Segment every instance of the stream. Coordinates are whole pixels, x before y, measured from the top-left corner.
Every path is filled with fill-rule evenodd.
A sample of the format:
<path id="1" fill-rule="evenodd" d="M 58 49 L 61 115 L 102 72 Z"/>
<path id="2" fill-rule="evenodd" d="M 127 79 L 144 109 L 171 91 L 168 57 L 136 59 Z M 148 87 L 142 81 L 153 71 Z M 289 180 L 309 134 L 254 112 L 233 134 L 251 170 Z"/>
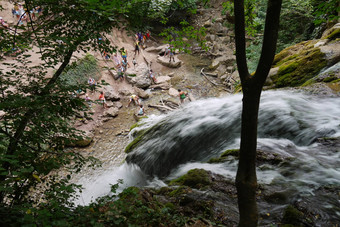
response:
<path id="1" fill-rule="evenodd" d="M 282 91 L 267 91 L 262 93 L 259 116 L 258 131 L 258 150 L 269 153 L 287 160 L 279 164 L 262 163 L 257 166 L 257 176 L 259 185 L 266 190 L 281 194 L 281 201 L 269 202 L 260 201 L 259 206 L 260 213 L 282 214 L 282 208 L 288 204 L 297 204 L 304 207 L 311 213 L 321 214 L 316 222 L 323 226 L 328 226 L 332 223 L 340 223 L 340 139 L 340 103 L 340 97 L 321 97 L 296 91 L 280 90 Z M 78 183 L 83 184 L 84 189 L 77 204 L 87 204 L 92 200 L 110 192 L 110 184 L 115 184 L 119 178 L 124 181 L 119 190 L 131 186 L 148 186 L 157 187 L 166 186 L 166 182 L 184 174 L 189 170 L 195 168 L 202 168 L 221 175 L 231 180 L 235 179 L 238 160 L 230 156 L 226 162 L 214 164 L 205 163 L 211 158 L 217 157 L 228 149 L 234 149 L 239 147 L 240 121 L 242 102 L 242 94 L 237 94 L 220 98 L 209 98 L 192 102 L 182 106 L 179 110 L 159 116 L 153 115 L 143 121 L 143 125 L 130 132 L 131 141 L 138 131 L 148 129 L 142 140 L 133 151 L 126 155 L 122 153 L 116 165 L 104 170 L 95 170 L 91 175 L 80 178 Z M 126 162 L 121 162 L 126 156 Z"/>

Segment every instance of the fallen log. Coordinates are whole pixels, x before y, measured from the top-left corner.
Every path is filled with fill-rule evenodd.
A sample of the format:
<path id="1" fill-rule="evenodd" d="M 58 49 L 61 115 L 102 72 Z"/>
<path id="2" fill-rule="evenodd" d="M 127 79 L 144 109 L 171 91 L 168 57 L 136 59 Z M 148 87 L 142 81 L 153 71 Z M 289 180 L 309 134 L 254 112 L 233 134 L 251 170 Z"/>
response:
<path id="1" fill-rule="evenodd" d="M 164 112 L 169 111 L 171 111 L 176 110 L 167 106 L 155 105 L 149 104 L 148 107 L 153 108 L 155 108 L 159 110 Z"/>
<path id="2" fill-rule="evenodd" d="M 220 85 L 210 80 L 203 71 L 204 71 L 204 68 L 202 68 L 201 71 L 201 75 L 202 75 L 211 83 L 215 86 L 219 86 Z"/>

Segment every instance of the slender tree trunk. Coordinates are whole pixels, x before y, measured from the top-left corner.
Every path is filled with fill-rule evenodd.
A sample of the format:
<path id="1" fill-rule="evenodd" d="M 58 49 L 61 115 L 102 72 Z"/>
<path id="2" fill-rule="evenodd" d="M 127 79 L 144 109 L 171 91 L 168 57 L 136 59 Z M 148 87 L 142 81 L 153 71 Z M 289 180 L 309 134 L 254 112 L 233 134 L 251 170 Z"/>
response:
<path id="1" fill-rule="evenodd" d="M 238 202 L 240 219 L 239 226 L 244 226 L 248 227 L 257 226 L 258 218 L 258 213 L 256 201 L 257 180 L 256 173 L 256 155 L 257 133 L 258 114 L 260 98 L 260 92 L 248 91 L 243 96 L 242 120 L 241 133 L 241 143 L 239 157 L 239 164 L 236 179 L 236 184 L 238 195 Z"/>
<path id="2" fill-rule="evenodd" d="M 239 216 L 240 214 L 239 226 L 244 227 L 250 227 L 257 226 L 258 218 L 258 213 L 256 201 L 257 178 L 256 175 L 256 156 L 258 115 L 261 91 L 269 72 L 273 60 L 275 55 L 280 13 L 282 0 L 268 0 L 268 4 L 262 49 L 260 59 L 254 76 L 249 75 L 246 59 L 245 30 L 244 0 L 234 1 L 235 17 L 235 28 L 236 56 L 237 64 L 242 86 L 243 94 L 242 124 L 241 129 L 241 141 L 239 159 L 239 163 L 236 178 L 236 184 L 238 196 Z"/>

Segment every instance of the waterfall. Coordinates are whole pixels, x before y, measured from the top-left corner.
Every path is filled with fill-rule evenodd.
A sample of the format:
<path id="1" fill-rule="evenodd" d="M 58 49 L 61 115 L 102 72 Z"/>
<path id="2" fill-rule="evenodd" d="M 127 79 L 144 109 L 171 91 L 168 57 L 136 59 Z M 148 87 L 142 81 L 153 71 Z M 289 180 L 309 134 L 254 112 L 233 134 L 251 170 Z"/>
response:
<path id="1" fill-rule="evenodd" d="M 328 223 L 328 220 L 340 220 L 340 204 L 337 196 L 331 191 L 340 187 L 340 97 L 320 97 L 296 91 L 281 91 L 267 91 L 262 94 L 259 114 L 258 129 L 258 142 L 257 149 L 276 156 L 289 158 L 288 161 L 279 164 L 261 163 L 257 164 L 257 174 L 258 182 L 266 190 L 282 193 L 287 200 L 284 204 L 296 201 L 307 201 L 309 206 L 317 209 L 317 213 L 322 214 L 321 223 Z M 212 164 L 205 162 L 214 157 L 219 157 L 226 149 L 239 149 L 240 141 L 240 126 L 242 103 L 242 95 L 238 94 L 220 98 L 210 98 L 189 103 L 176 110 L 165 115 L 155 116 L 150 116 L 137 127 L 130 132 L 131 138 L 139 136 L 139 141 L 128 155 L 124 164 L 103 172 L 90 178 L 84 176 L 81 182 L 85 188 L 78 204 L 86 204 L 97 197 L 110 192 L 110 184 L 115 184 L 118 179 L 124 179 L 124 184 L 121 189 L 130 186 L 150 186 L 155 187 L 165 186 L 167 181 L 178 177 L 195 168 L 202 168 L 222 175 L 232 182 L 235 178 L 238 160 L 234 157 L 229 157 L 225 162 Z M 261 211 L 274 213 L 279 217 L 282 213 L 282 207 L 278 209 L 267 203 L 260 202 L 259 206 Z"/>
<path id="2" fill-rule="evenodd" d="M 165 177 L 176 167 L 187 162 L 204 162 L 228 149 L 239 147 L 240 121 L 242 102 L 242 95 L 234 95 L 222 98 L 214 98 L 193 102 L 174 112 L 168 114 L 157 120 L 157 122 L 152 121 L 142 127 L 134 130 L 147 130 L 138 146 L 127 156 L 127 162 L 137 164 L 147 175 Z M 340 98 L 323 98 L 292 91 L 269 91 L 263 93 L 261 100 L 258 125 L 259 148 L 266 146 L 277 147 L 279 153 L 282 140 L 288 141 L 294 146 L 310 146 L 319 137 L 336 137 L 340 135 Z M 288 153 L 284 148 L 281 152 Z M 268 141 L 272 142 L 269 146 Z"/>

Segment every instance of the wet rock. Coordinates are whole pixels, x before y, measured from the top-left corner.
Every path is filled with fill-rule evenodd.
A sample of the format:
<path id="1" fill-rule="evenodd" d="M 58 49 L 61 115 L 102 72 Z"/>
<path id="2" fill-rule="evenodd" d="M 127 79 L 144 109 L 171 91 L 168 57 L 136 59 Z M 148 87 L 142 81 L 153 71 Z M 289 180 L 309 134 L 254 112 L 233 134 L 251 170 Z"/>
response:
<path id="1" fill-rule="evenodd" d="M 114 107 L 112 107 L 104 111 L 103 116 L 104 117 L 116 117 L 118 114 L 118 108 Z"/>
<path id="2" fill-rule="evenodd" d="M 217 69 L 220 64 L 222 64 L 228 67 L 234 65 L 236 61 L 236 57 L 234 55 L 230 56 L 226 56 L 224 55 L 222 56 L 217 58 L 213 60 L 213 61 L 209 67 L 210 70 L 214 70 Z"/>
<path id="3" fill-rule="evenodd" d="M 162 82 L 164 83 L 158 83 L 150 86 L 151 89 L 159 89 L 166 90 L 170 89 L 170 84 L 166 82 Z"/>
<path id="4" fill-rule="evenodd" d="M 139 87 L 134 87 L 134 91 L 137 96 L 143 99 L 147 99 L 149 98 L 149 94 L 142 89 L 138 88 Z"/>
<path id="5" fill-rule="evenodd" d="M 152 47 L 154 46 L 146 48 L 145 51 L 150 52 L 158 53 L 166 51 L 165 50 L 165 48 L 169 45 L 161 45 L 163 46 Z"/>
<path id="6" fill-rule="evenodd" d="M 127 69 L 126 74 L 125 72 L 126 77 L 126 81 L 131 84 L 135 85 L 136 87 L 145 89 L 149 87 L 151 85 L 151 81 L 149 77 L 149 70 L 148 66 L 144 63 L 143 63 L 137 66 L 136 69 L 131 68 Z"/>
<path id="7" fill-rule="evenodd" d="M 174 97 L 178 97 L 179 93 L 178 90 L 174 89 L 175 88 L 170 88 L 169 91 L 169 95 Z"/>
<path id="8" fill-rule="evenodd" d="M 103 90 L 104 94 L 106 100 L 112 101 L 116 101 L 120 99 L 120 97 L 117 91 L 113 89 L 113 87 L 109 85 L 106 85 Z"/>
<path id="9" fill-rule="evenodd" d="M 86 147 L 90 145 L 93 140 L 94 136 L 94 134 L 90 132 L 86 131 L 85 132 L 85 133 L 82 139 L 77 140 L 73 141 L 69 144 L 68 145 L 68 146 L 73 147 Z"/>
<path id="10" fill-rule="evenodd" d="M 210 20 L 207 21 L 202 25 L 207 28 L 212 26 L 212 24 Z"/>
<path id="11" fill-rule="evenodd" d="M 158 77 L 157 78 L 157 84 L 160 84 L 169 82 L 171 79 L 169 76 L 160 76 Z"/>
<path id="12" fill-rule="evenodd" d="M 170 73 L 166 76 L 173 77 L 175 76 L 175 73 L 173 72 Z"/>
<path id="13" fill-rule="evenodd" d="M 171 68 L 178 68 L 182 65 L 182 61 L 177 58 L 177 56 L 174 56 L 175 63 L 174 61 L 169 62 L 170 59 L 168 57 L 164 57 L 158 56 L 157 58 L 157 62 L 163 65 L 164 66 Z"/>

